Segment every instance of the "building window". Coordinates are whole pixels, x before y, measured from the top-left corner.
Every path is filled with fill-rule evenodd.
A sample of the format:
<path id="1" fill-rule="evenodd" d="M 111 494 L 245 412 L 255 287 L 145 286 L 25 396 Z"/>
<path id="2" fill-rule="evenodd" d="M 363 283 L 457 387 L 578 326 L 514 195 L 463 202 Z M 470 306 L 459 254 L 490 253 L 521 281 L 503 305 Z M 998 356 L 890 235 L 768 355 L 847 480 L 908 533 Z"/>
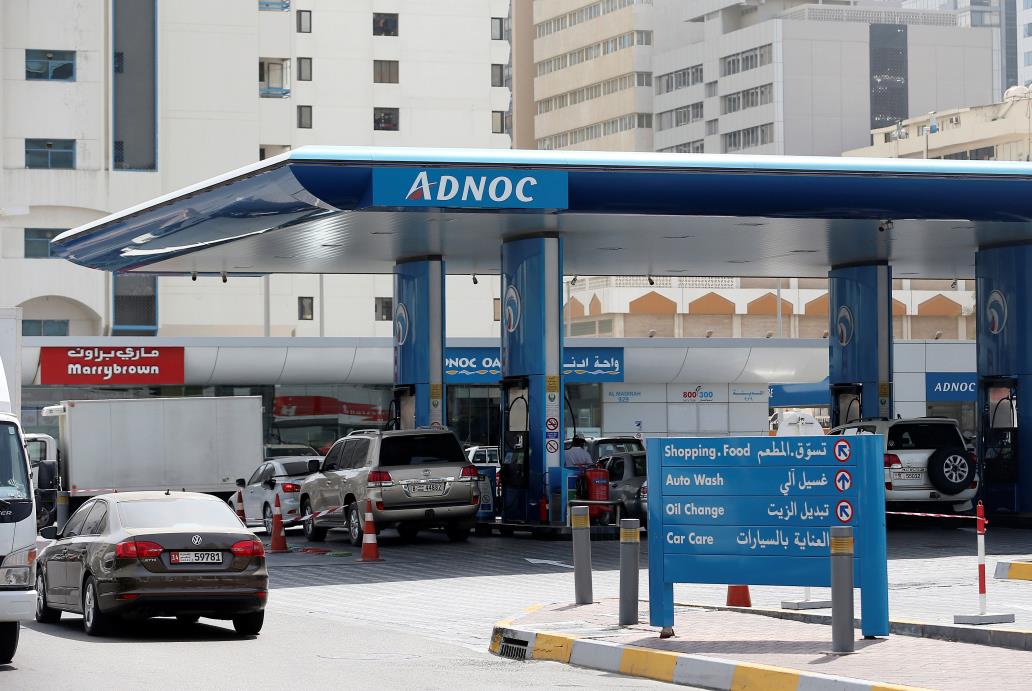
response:
<path id="1" fill-rule="evenodd" d="M 699 139 L 656 150 L 662 153 L 704 153 L 704 140 Z"/>
<path id="2" fill-rule="evenodd" d="M 113 314 L 112 335 L 153 335 L 157 330 L 157 278 L 153 276 L 134 274 L 114 274 L 113 279 Z"/>
<path id="3" fill-rule="evenodd" d="M 26 319 L 22 321 L 22 336 L 69 336 L 69 320 L 42 320 Z"/>
<path id="4" fill-rule="evenodd" d="M 113 170 L 157 170 L 158 153 L 157 144 L 158 131 L 157 118 L 157 0 L 113 0 L 105 6 L 110 6 L 110 43 L 113 56 L 121 53 L 121 57 L 112 61 L 110 104 L 111 116 L 110 147 L 116 141 L 122 142 L 118 166 L 112 165 Z M 106 154 L 114 160 L 113 148 Z"/>
<path id="5" fill-rule="evenodd" d="M 373 13 L 373 36 L 398 36 L 398 13 Z"/>
<path id="6" fill-rule="evenodd" d="M 772 63 L 772 45 L 768 44 L 759 47 L 724 57 L 720 60 L 721 70 L 721 76 L 727 76 L 751 70 Z"/>
<path id="7" fill-rule="evenodd" d="M 663 94 L 684 88 L 690 87 L 703 82 L 703 65 L 696 65 L 691 67 L 655 77 L 654 81 L 657 94 Z"/>
<path id="8" fill-rule="evenodd" d="M 308 57 L 299 57 L 297 60 L 297 68 L 298 74 L 297 79 L 300 81 L 312 81 L 312 58 Z"/>
<path id="9" fill-rule="evenodd" d="M 75 169 L 75 140 L 69 139 L 25 139 L 25 164 L 26 168 L 45 169 Z"/>
<path id="10" fill-rule="evenodd" d="M 503 87 L 505 84 L 505 65 L 501 64 L 491 64 L 491 85 L 494 87 Z"/>
<path id="11" fill-rule="evenodd" d="M 703 102 L 700 101 L 695 103 L 670 110 L 658 113 L 656 119 L 656 130 L 661 131 L 675 127 L 682 126 L 699 121 L 703 119 Z"/>
<path id="12" fill-rule="evenodd" d="M 75 51 L 42 50 L 26 49 L 25 54 L 25 79 L 30 80 L 75 81 Z"/>
<path id="13" fill-rule="evenodd" d="M 311 33 L 311 28 L 312 14 L 310 10 L 297 10 L 296 15 L 296 31 L 299 33 Z"/>
<path id="14" fill-rule="evenodd" d="M 374 299 L 375 321 L 393 321 L 393 298 L 389 297 L 378 297 Z"/>
<path id="15" fill-rule="evenodd" d="M 298 296 L 298 320 L 314 320 L 314 297 L 304 296 Z"/>
<path id="16" fill-rule="evenodd" d="M 732 113 L 762 105 L 770 104 L 772 100 L 773 87 L 771 83 L 726 95 L 721 98 L 721 108 L 722 114 Z"/>
<path id="17" fill-rule="evenodd" d="M 374 130 L 395 131 L 399 129 L 399 108 L 374 108 Z"/>
<path id="18" fill-rule="evenodd" d="M 492 111 L 492 133 L 499 134 L 503 134 L 506 132 L 505 127 L 505 121 L 506 111 Z"/>
<path id="19" fill-rule="evenodd" d="M 304 105 L 302 106 L 297 106 L 297 128 L 312 129 L 312 106 L 308 105 Z"/>
<path id="20" fill-rule="evenodd" d="M 716 81 L 705 83 L 705 97 L 709 98 L 717 96 L 718 90 L 718 85 Z"/>
<path id="21" fill-rule="evenodd" d="M 373 67 L 373 71 L 374 83 L 399 83 L 399 62 L 394 60 L 374 60 Z"/>
<path id="22" fill-rule="evenodd" d="M 505 26 L 506 22 L 505 18 L 493 17 L 491 20 L 491 40 L 505 40 Z"/>
<path id="23" fill-rule="evenodd" d="M 501 302 L 500 298 L 493 298 L 493 320 L 499 323 L 501 312 Z"/>
<path id="24" fill-rule="evenodd" d="M 751 127 L 726 133 L 722 136 L 723 152 L 727 153 L 774 143 L 774 129 L 772 123 Z"/>
<path id="25" fill-rule="evenodd" d="M 48 258 L 51 256 L 50 251 L 50 241 L 52 240 L 63 231 L 63 229 L 47 228 L 24 228 L 24 254 L 25 258 Z"/>
<path id="26" fill-rule="evenodd" d="M 706 135 L 710 136 L 718 134 L 719 130 L 719 120 L 707 120 L 706 123 Z"/>

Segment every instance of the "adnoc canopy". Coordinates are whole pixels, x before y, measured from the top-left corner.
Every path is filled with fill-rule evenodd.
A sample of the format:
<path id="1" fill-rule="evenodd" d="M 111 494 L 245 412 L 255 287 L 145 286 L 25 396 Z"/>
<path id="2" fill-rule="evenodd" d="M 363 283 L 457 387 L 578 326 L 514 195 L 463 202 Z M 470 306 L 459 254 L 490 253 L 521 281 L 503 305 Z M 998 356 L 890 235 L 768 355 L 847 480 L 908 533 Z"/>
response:
<path id="1" fill-rule="evenodd" d="M 83 265 L 106 270 L 174 274 L 197 273 L 390 273 L 398 258 L 443 255 L 449 273 L 497 273 L 501 240 L 545 231 L 563 235 L 565 273 L 602 275 L 825 276 L 829 266 L 888 261 L 895 276 L 973 277 L 976 248 L 1032 240 L 1032 163 L 488 150 L 324 147 L 305 147 L 206 181 L 64 233 L 53 242 L 55 253 Z"/>

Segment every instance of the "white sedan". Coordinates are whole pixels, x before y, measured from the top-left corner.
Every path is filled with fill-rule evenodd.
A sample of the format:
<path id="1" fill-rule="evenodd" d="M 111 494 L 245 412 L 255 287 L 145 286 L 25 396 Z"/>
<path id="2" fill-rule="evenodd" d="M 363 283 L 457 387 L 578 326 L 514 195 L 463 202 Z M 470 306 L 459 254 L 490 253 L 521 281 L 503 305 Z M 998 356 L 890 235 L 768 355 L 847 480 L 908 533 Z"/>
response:
<path id="1" fill-rule="evenodd" d="M 250 527 L 261 526 L 271 535 L 273 511 L 276 496 L 279 496 L 283 521 L 299 517 L 301 483 L 309 474 L 309 460 L 322 461 L 322 456 L 298 457 L 287 457 L 270 459 L 260 465 L 248 480 L 238 479 L 236 484 L 242 489 L 245 524 Z"/>

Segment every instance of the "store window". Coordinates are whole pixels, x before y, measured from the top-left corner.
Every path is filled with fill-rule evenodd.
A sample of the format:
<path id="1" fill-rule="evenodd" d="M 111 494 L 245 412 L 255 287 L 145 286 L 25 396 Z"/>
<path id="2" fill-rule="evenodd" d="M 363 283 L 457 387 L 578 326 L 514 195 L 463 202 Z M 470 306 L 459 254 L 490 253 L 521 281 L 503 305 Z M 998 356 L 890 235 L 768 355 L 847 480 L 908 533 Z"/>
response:
<path id="1" fill-rule="evenodd" d="M 570 438 L 576 433 L 586 437 L 599 436 L 602 432 L 602 403 L 601 384 L 566 384 L 566 400 L 564 420 L 566 437 Z"/>
<path id="2" fill-rule="evenodd" d="M 976 404 L 972 401 L 958 401 L 956 402 L 939 402 L 927 404 L 926 414 L 930 417 L 943 417 L 956 420 L 962 433 L 967 441 L 973 440 L 977 431 Z"/>
<path id="3" fill-rule="evenodd" d="M 393 321 L 393 299 L 390 297 L 377 297 L 374 302 L 375 318 L 376 321 Z"/>
<path id="4" fill-rule="evenodd" d="M 489 385 L 448 385 L 447 389 L 447 425 L 458 437 L 462 443 L 472 445 L 498 445 L 500 412 L 500 387 Z"/>

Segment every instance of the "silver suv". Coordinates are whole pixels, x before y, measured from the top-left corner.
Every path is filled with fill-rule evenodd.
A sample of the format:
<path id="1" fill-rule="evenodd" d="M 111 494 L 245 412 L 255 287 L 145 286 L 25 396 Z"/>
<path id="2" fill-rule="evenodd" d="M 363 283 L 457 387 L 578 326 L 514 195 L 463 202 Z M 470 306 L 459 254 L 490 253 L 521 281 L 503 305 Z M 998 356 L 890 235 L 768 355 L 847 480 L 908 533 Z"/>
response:
<path id="1" fill-rule="evenodd" d="M 336 442 L 324 458 L 318 471 L 304 480 L 300 492 L 302 516 L 339 508 L 323 516 L 303 522 L 305 535 L 311 541 L 323 541 L 329 528 L 346 528 L 351 544 L 357 546 L 362 544 L 366 498 L 372 500 L 374 523 L 377 529 L 396 527 L 403 538 L 410 539 L 422 528 L 443 527 L 451 541 L 467 540 L 479 506 L 478 474 L 475 466 L 465 458 L 457 438 L 449 431 L 406 430 L 401 431 L 365 431 L 352 434 Z"/>
<path id="2" fill-rule="evenodd" d="M 857 421 L 831 430 L 831 435 L 882 434 L 885 440 L 884 465 L 886 503 L 905 503 L 914 509 L 917 503 L 937 505 L 938 510 L 946 503 L 957 511 L 970 510 L 979 485 L 976 457 L 966 449 L 965 441 L 955 420 L 943 418 L 914 418 L 906 419 Z"/>

